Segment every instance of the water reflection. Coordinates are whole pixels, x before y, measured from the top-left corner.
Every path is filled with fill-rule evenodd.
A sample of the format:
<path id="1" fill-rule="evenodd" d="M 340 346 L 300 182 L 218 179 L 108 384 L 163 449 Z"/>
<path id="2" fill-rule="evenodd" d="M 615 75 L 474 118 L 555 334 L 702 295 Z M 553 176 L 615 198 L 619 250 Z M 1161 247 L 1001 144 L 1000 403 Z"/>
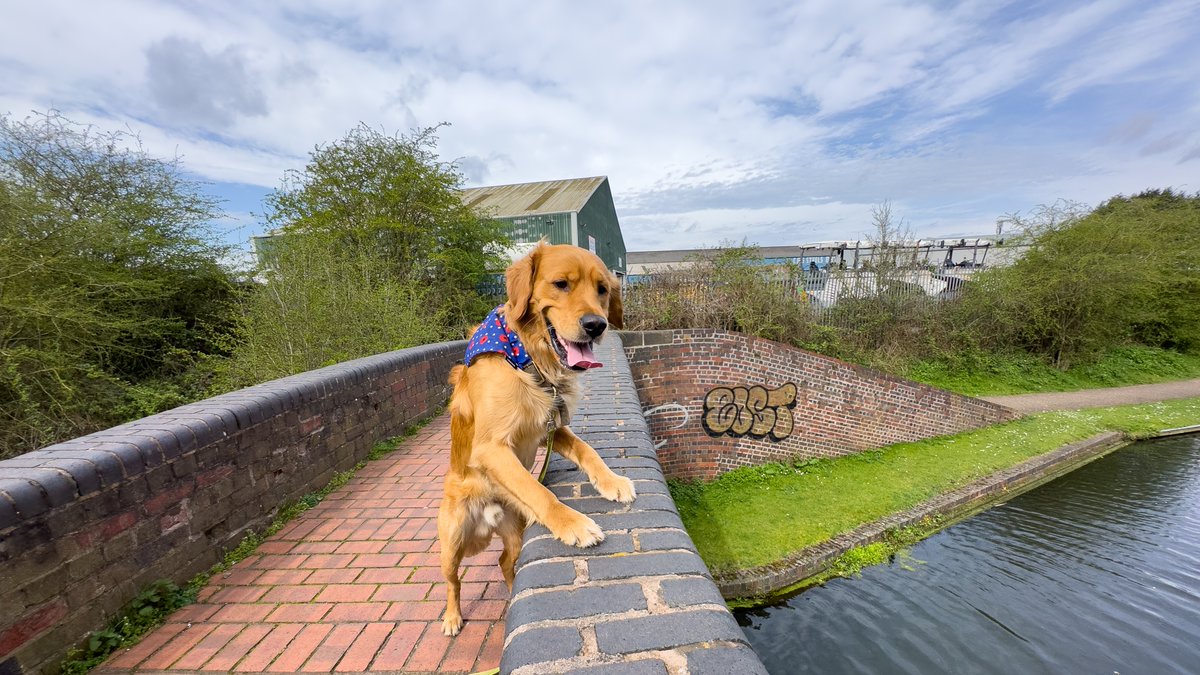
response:
<path id="1" fill-rule="evenodd" d="M 912 549 L 912 561 L 867 569 L 859 579 L 833 581 L 763 609 L 738 612 L 738 621 L 772 673 L 1200 673 L 1200 436 L 1193 436 L 1137 443 L 929 538 Z"/>

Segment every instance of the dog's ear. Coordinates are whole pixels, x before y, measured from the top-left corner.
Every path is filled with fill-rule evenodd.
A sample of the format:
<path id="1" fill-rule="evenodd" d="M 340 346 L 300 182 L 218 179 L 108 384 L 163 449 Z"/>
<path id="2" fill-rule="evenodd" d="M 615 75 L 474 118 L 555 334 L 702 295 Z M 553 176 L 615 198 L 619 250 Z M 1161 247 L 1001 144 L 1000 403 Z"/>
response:
<path id="1" fill-rule="evenodd" d="M 621 294 L 621 278 L 610 274 L 609 285 L 609 292 L 608 323 L 615 328 L 619 329 L 623 329 L 623 308 Z"/>
<path id="2" fill-rule="evenodd" d="M 532 297 L 533 285 L 536 274 L 538 261 L 544 244 L 540 242 L 529 254 L 513 263 L 506 271 L 506 286 L 508 298 L 506 309 L 506 320 L 519 323 L 526 319 Z"/>

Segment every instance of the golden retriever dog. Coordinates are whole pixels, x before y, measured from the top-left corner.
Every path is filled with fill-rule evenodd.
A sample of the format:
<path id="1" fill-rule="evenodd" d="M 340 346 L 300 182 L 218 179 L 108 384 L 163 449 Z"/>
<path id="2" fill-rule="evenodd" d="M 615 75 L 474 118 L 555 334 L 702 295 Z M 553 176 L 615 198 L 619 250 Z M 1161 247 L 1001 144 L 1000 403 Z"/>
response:
<path id="1" fill-rule="evenodd" d="M 504 544 L 499 564 L 511 591 L 525 524 L 539 522 L 565 544 L 587 548 L 603 540 L 604 534 L 591 518 L 563 504 L 529 472 L 550 427 L 556 427 L 553 450 L 580 466 L 602 497 L 627 504 L 636 497 L 632 481 L 613 472 L 593 449 L 566 426 L 579 398 L 578 373 L 599 365 L 592 352 L 592 345 L 610 325 L 621 328 L 622 318 L 619 283 L 596 255 L 580 247 L 541 243 L 506 270 L 507 298 L 470 337 L 464 365 L 456 366 L 450 375 L 451 453 L 438 520 L 442 571 L 448 586 L 442 633 L 456 636 L 462 627 L 459 569 L 462 559 L 481 552 L 497 534 Z"/>

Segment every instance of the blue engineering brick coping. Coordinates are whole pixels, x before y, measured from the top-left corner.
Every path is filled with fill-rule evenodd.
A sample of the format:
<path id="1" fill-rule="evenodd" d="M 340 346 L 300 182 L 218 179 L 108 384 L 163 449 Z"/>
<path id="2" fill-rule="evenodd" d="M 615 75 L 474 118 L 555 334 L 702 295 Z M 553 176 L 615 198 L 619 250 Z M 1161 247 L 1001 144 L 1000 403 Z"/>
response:
<path id="1" fill-rule="evenodd" d="M 629 506 L 601 499 L 585 477 L 571 462 L 555 454 L 551 459 L 545 483 L 564 503 L 592 516 L 606 533 L 606 541 L 590 550 L 568 547 L 555 540 L 542 525 L 528 527 L 506 619 L 506 637 L 500 672 L 518 675 L 567 672 L 612 673 L 766 674 L 766 670 L 745 639 L 684 528 L 669 497 L 618 334 L 608 334 L 595 351 L 605 367 L 584 373 L 583 399 L 571 426 L 574 432 L 593 445 L 614 471 L 633 479 L 639 497 Z"/>

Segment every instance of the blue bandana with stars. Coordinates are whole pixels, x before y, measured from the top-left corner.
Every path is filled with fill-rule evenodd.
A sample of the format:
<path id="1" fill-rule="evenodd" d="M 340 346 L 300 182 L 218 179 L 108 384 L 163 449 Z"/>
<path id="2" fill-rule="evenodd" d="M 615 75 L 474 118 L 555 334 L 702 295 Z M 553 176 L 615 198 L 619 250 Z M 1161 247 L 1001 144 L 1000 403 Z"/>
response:
<path id="1" fill-rule="evenodd" d="M 489 314 L 468 342 L 464 360 L 465 365 L 470 366 L 474 358 L 480 354 L 490 352 L 502 353 L 511 366 L 518 369 L 523 369 L 533 361 L 516 333 L 509 328 L 501 310 L 503 306 L 499 306 Z"/>

